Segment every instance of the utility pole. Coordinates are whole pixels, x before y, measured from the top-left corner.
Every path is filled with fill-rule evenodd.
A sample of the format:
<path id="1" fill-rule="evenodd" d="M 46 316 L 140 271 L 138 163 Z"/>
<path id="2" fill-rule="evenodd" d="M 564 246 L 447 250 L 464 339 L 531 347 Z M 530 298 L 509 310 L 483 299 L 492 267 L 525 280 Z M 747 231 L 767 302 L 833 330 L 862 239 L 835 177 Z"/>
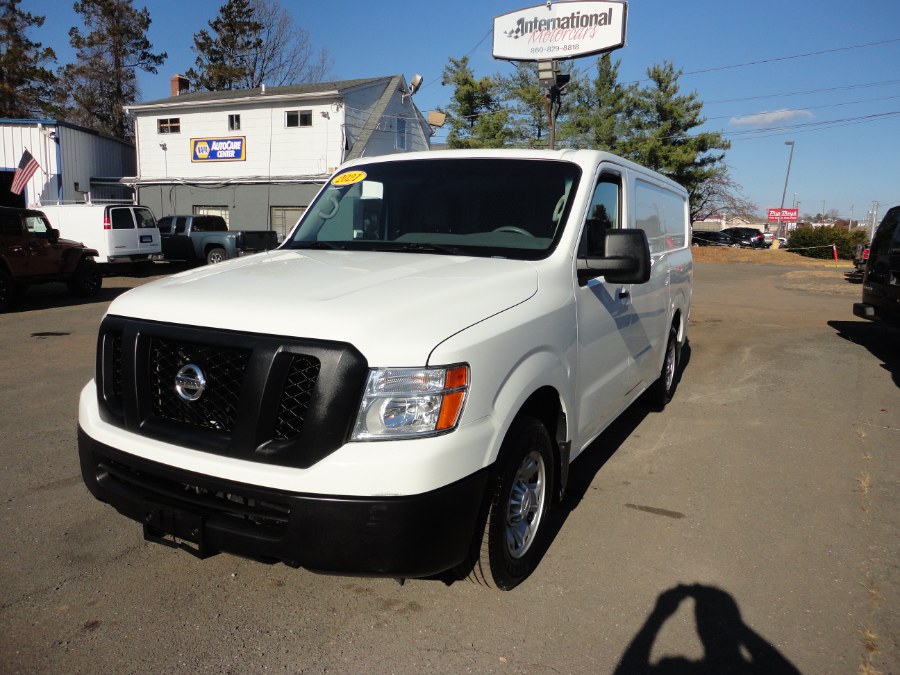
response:
<path id="1" fill-rule="evenodd" d="M 785 141 L 785 145 L 790 145 L 791 147 L 782 197 L 779 213 L 777 236 L 781 238 L 784 234 L 782 219 L 782 212 L 784 208 L 784 204 L 790 172 L 792 158 L 795 141 Z"/>
<path id="2" fill-rule="evenodd" d="M 875 231 L 877 222 L 877 214 L 880 203 L 877 201 L 873 201 L 872 211 L 871 212 L 872 216 L 870 234 L 869 239 L 870 243 L 874 238 Z"/>

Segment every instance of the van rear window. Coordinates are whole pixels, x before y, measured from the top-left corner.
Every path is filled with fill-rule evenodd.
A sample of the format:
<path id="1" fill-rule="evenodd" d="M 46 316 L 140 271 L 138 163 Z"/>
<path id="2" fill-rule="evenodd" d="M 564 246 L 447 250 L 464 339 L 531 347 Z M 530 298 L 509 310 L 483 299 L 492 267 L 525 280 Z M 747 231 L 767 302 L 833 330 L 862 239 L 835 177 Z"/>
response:
<path id="1" fill-rule="evenodd" d="M 126 208 L 111 209 L 110 217 L 111 221 L 112 229 L 134 229 L 134 221 L 132 217 L 130 209 Z"/>
<path id="2" fill-rule="evenodd" d="M 139 228 L 156 228 L 157 226 L 156 221 L 151 211 L 145 208 L 136 208 L 134 211 L 137 224 Z"/>

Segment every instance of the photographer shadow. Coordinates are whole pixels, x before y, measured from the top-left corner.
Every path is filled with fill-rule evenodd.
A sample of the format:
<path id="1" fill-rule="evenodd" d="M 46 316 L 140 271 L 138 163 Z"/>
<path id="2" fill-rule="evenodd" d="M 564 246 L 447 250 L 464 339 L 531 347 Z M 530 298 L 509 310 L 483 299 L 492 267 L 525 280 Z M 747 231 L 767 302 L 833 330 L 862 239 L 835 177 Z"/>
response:
<path id="1" fill-rule="evenodd" d="M 743 622 L 738 605 L 731 595 L 718 588 L 696 584 L 688 586 L 679 585 L 660 594 L 653 610 L 624 653 L 615 671 L 615 675 L 710 675 L 727 673 L 731 675 L 799 675 L 800 671 L 773 646 Z M 664 624 L 678 609 L 682 602 L 690 597 L 694 600 L 697 633 L 704 650 L 704 656 L 698 661 L 679 656 L 665 656 L 652 665 L 650 661 L 652 648 Z"/>

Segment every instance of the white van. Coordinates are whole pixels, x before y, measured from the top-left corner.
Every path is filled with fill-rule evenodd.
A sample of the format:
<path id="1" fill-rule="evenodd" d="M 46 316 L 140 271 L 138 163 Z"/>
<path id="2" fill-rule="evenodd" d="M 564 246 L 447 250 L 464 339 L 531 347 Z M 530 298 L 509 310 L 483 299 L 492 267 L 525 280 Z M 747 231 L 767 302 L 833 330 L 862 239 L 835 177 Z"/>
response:
<path id="1" fill-rule="evenodd" d="M 96 259 L 98 263 L 126 263 L 162 260 L 161 238 L 154 215 L 148 207 L 130 204 L 108 204 L 81 203 L 60 205 L 42 205 L 38 208 L 46 214 L 53 227 L 59 230 L 62 237 L 83 242 L 87 247 L 96 249 L 100 254 Z"/>
<path id="2" fill-rule="evenodd" d="M 285 242 L 276 250 L 182 273 L 143 285 L 115 299 L 100 327 L 95 378 L 82 390 L 79 412 L 79 451 L 83 479 L 92 494 L 143 525 L 146 539 L 179 543 L 200 556 L 226 552 L 337 573 L 416 578 L 450 571 L 505 590 L 529 576 L 548 537 L 550 509 L 566 490 L 569 466 L 640 395 L 661 410 L 675 392 L 690 314 L 693 276 L 687 191 L 669 179 L 618 157 L 598 151 L 437 151 L 368 158 L 347 163 L 328 181 Z"/>

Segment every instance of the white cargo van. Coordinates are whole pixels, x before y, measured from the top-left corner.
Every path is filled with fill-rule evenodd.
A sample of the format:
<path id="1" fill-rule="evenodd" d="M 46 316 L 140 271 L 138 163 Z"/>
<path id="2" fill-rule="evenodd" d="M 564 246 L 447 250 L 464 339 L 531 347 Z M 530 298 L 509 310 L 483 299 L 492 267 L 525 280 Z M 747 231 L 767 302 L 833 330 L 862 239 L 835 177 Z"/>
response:
<path id="1" fill-rule="evenodd" d="M 53 226 L 60 231 L 62 237 L 82 242 L 88 247 L 98 250 L 97 262 L 107 264 L 162 260 L 161 239 L 156 220 L 151 210 L 143 206 L 128 204 L 112 204 L 80 203 L 60 205 L 42 205 L 38 208 L 45 213 Z"/>
<path id="2" fill-rule="evenodd" d="M 687 192 L 669 179 L 609 153 L 568 151 L 439 151 L 370 158 L 347 163 L 328 181 L 280 249 L 179 274 L 141 286 L 114 300 L 100 327 L 95 378 L 82 390 L 79 412 L 79 451 L 83 480 L 94 495 L 143 525 L 145 538 L 186 547 L 201 557 L 222 551 L 334 573 L 418 577 L 448 572 L 509 590 L 530 574 L 548 537 L 550 508 L 566 491 L 569 464 L 645 392 L 654 407 L 662 408 L 674 393 L 690 315 L 693 276 Z"/>

